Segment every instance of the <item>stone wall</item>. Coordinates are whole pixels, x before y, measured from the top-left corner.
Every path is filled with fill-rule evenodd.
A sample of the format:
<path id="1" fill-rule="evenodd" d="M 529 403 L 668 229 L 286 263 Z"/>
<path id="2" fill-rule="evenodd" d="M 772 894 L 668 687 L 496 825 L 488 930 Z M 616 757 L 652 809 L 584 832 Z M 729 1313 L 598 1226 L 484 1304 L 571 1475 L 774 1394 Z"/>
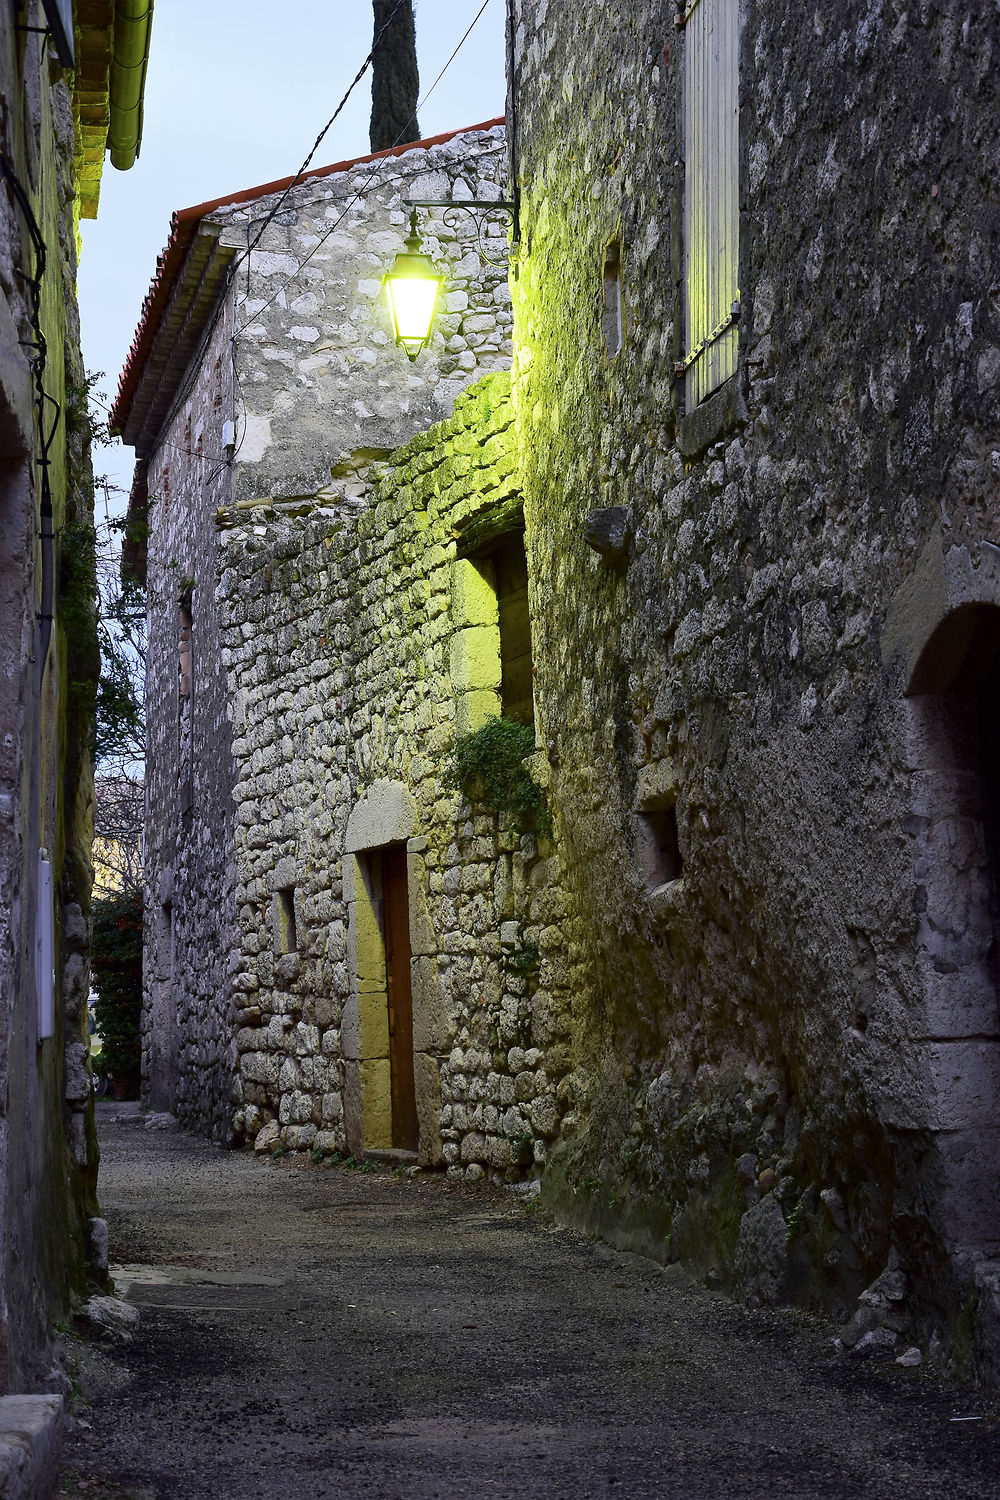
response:
<path id="1" fill-rule="evenodd" d="M 232 499 L 233 474 L 224 445 L 223 425 L 233 408 L 233 378 L 230 348 L 233 314 L 231 298 L 224 306 L 186 400 L 179 406 L 148 466 L 149 522 L 146 581 L 148 621 L 144 987 L 143 1038 L 143 1095 L 155 1109 L 173 1111 L 183 1123 L 227 1141 L 231 1129 L 232 1037 L 229 976 L 234 934 L 230 737 L 214 595 L 216 560 L 215 511 Z"/>
<path id="2" fill-rule="evenodd" d="M 517 506 L 508 377 L 498 374 L 459 397 L 452 418 L 416 438 L 380 471 L 372 508 L 357 518 L 325 508 L 305 517 L 276 516 L 249 528 L 237 507 L 220 519 L 223 568 L 219 590 L 223 645 L 236 721 L 234 737 L 239 965 L 240 1132 L 258 1145 L 323 1151 L 392 1148 L 385 1032 L 384 936 L 373 859 L 386 846 L 406 844 L 419 1159 L 471 1177 L 530 1178 L 544 1162 L 564 1105 L 560 1084 L 568 1069 L 569 975 L 566 965 L 567 915 L 558 850 L 511 817 L 471 806 L 446 784 L 445 766 L 456 732 L 499 712 L 500 662 L 488 584 L 476 589 L 456 536 Z M 294 911 L 295 948 L 289 947 L 279 892 Z"/>
<path id="3" fill-rule="evenodd" d="M 75 190 L 70 78 L 45 50 L 42 37 L 18 27 L 13 9 L 0 16 L 0 77 L 4 106 L 0 131 L 4 184 L 0 200 L 0 1126 L 0 1393 L 33 1390 L 50 1370 L 49 1329 L 92 1268 L 89 1220 L 96 1216 L 97 1149 L 94 1133 L 87 1022 L 92 774 L 90 751 L 98 661 L 94 617 L 94 539 L 88 420 L 76 301 Z M 36 971 L 36 935 L 43 924 L 51 928 L 51 949 Z"/>
<path id="4" fill-rule="evenodd" d="M 580 998 L 579 1132 L 560 1145 L 550 1178 L 554 1201 L 592 1223 L 684 1256 L 755 1298 L 797 1297 L 841 1308 L 892 1258 L 908 1271 L 929 1327 L 951 1295 L 940 1266 L 992 1254 L 1000 1238 L 996 1003 L 983 971 L 996 949 L 996 899 L 984 893 L 984 812 L 975 757 L 933 744 L 905 696 L 927 641 L 952 611 L 1000 603 L 993 580 L 1000 378 L 995 197 L 984 185 L 999 154 L 994 23 L 956 5 L 741 6 L 739 364 L 736 379 L 689 413 L 678 385 L 682 156 L 678 114 L 685 35 L 662 4 L 573 8 L 515 0 L 512 146 L 521 194 L 514 384 L 532 582 L 548 648 L 537 653 L 537 700 L 587 948 L 569 954 L 588 976 Z M 651 882 L 643 862 L 643 828 L 673 805 L 682 867 L 677 879 Z M 583 539 L 589 511 L 623 507 L 632 538 L 625 566 L 610 566 Z M 605 247 L 620 240 L 625 343 L 611 358 L 602 329 Z M 952 725 L 962 632 L 940 645 L 935 690 Z"/>
<path id="5" fill-rule="evenodd" d="M 413 364 L 395 347 L 381 279 L 404 244 L 409 218 L 403 199 L 495 201 L 505 196 L 506 158 L 503 127 L 463 133 L 433 146 L 412 145 L 397 156 L 375 158 L 299 184 L 286 195 L 271 195 L 216 210 L 206 220 L 228 245 L 253 251 L 239 266 L 236 317 L 236 499 L 306 497 L 352 475 L 359 459 L 388 453 L 449 413 L 455 397 L 470 381 L 509 365 L 512 318 L 506 272 L 507 215 L 492 215 L 483 230 L 483 260 L 474 219 L 468 213 L 420 210 L 419 221 L 425 249 L 448 276 L 431 346 Z"/>
<path id="6" fill-rule="evenodd" d="M 206 332 L 147 462 L 149 535 L 146 566 L 148 613 L 145 999 L 143 1025 L 143 1097 L 220 1140 L 232 1131 L 236 1022 L 230 979 L 236 952 L 234 821 L 245 777 L 233 763 L 232 734 L 243 743 L 243 699 L 229 700 L 213 583 L 219 563 L 214 513 L 233 504 L 243 522 L 265 525 L 331 506 L 355 516 L 370 503 L 370 465 L 439 417 L 470 379 L 508 364 L 511 313 L 504 271 L 472 255 L 473 221 L 436 223 L 426 247 L 451 270 L 446 307 L 432 346 L 416 368 L 390 343 L 380 279 L 406 235 L 405 196 L 499 199 L 506 171 L 502 129 L 494 127 L 299 183 L 288 195 L 264 195 L 215 210 L 198 229 L 252 253 L 237 260 L 235 274 L 217 309 L 203 310 Z M 244 625 L 247 641 L 270 653 L 271 625 L 281 614 L 261 595 Z M 501 218 L 487 236 L 502 262 L 505 252 Z M 174 359 L 167 334 L 156 358 Z M 284 825 L 268 813 L 268 838 Z M 280 654 L 267 657 L 279 674 L 285 664 Z"/>

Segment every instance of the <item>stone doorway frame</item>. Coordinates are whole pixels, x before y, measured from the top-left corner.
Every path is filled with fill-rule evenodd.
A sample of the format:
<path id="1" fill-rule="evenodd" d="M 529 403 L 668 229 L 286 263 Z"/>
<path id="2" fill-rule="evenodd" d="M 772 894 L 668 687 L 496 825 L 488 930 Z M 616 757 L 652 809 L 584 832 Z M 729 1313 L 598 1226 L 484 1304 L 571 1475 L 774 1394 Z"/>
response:
<path id="1" fill-rule="evenodd" d="M 391 1090 L 384 935 L 378 917 L 379 892 L 373 887 L 383 850 L 402 845 L 406 851 L 413 1027 L 413 1063 L 418 1133 L 416 1154 L 421 1165 L 436 1166 L 441 1163 L 441 1104 L 440 1063 L 450 1043 L 435 959 L 435 946 L 426 904 L 425 838 L 416 835 L 416 804 L 408 788 L 401 782 L 376 780 L 349 814 L 343 863 L 344 897 L 347 907 L 351 989 L 342 1020 L 341 1051 L 344 1073 L 345 1130 L 348 1149 L 354 1155 L 393 1150 Z"/>
<path id="2" fill-rule="evenodd" d="M 922 1060 L 926 1094 L 923 1125 L 934 1141 L 938 1181 L 937 1212 L 943 1237 L 954 1247 L 995 1255 L 1000 1249 L 1000 1003 L 995 970 L 1000 933 L 1000 902 L 986 844 L 986 790 L 980 770 L 974 698 L 958 700 L 952 690 L 985 621 L 1000 616 L 1000 547 L 981 541 L 974 557 L 968 545 L 944 548 L 939 533 L 926 544 L 914 571 L 896 594 L 885 622 L 884 659 L 902 659 L 907 762 L 913 786 L 909 820 L 914 840 L 914 893 L 918 924 L 915 955 L 923 997 L 923 1013 L 915 1040 Z"/>

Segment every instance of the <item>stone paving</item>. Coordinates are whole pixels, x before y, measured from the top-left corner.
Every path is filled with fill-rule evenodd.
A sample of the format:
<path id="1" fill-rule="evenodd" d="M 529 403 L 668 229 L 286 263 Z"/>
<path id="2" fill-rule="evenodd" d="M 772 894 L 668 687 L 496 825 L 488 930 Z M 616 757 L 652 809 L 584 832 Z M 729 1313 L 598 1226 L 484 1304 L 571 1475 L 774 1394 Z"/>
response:
<path id="1" fill-rule="evenodd" d="M 924 1497 L 994 1497 L 1000 1411 L 994 1400 L 944 1382 L 936 1371 L 834 1356 L 830 1329 L 787 1313 L 751 1313 L 698 1286 L 681 1272 L 585 1239 L 483 1183 L 475 1187 L 436 1175 L 310 1165 L 300 1157 L 264 1161 L 168 1130 L 106 1121 L 115 1107 L 102 1105 L 102 1205 L 109 1221 L 118 1292 L 140 1315 L 131 1340 L 69 1340 L 84 1421 L 68 1442 L 61 1493 L 180 1500 L 385 1496 L 650 1497 Z"/>

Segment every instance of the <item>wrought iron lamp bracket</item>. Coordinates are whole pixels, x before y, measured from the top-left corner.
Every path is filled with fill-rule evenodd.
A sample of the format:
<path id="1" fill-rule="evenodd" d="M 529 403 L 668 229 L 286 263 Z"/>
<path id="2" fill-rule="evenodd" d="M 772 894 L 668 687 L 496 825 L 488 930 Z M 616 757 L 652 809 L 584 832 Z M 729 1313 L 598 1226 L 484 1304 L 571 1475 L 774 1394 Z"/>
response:
<path id="1" fill-rule="evenodd" d="M 508 214 L 513 224 L 515 204 L 508 200 L 469 200 L 457 202 L 449 200 L 404 200 L 404 206 L 414 213 L 416 209 L 443 209 L 442 219 L 449 223 L 449 214 L 458 211 L 469 213 L 476 223 L 478 249 L 481 260 L 497 269 L 503 269 L 503 262 L 492 259 L 485 251 L 483 241 L 484 228 L 491 216 L 500 213 Z"/>

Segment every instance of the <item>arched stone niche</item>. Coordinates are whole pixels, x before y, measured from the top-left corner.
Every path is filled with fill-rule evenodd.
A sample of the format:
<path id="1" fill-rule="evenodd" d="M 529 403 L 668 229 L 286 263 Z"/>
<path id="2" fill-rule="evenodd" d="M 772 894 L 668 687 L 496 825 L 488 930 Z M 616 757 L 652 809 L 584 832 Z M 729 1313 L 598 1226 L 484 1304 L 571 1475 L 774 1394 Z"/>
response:
<path id="1" fill-rule="evenodd" d="M 908 761 L 913 795 L 909 823 L 913 838 L 918 967 L 924 995 L 922 1050 L 927 1081 L 927 1126 L 934 1136 L 941 1170 L 943 1230 L 953 1245 L 993 1252 L 1000 1248 L 1000 888 L 1000 549 L 989 543 L 945 549 L 935 536 L 896 600 L 887 620 L 883 646 L 903 664 Z"/>
<path id="2" fill-rule="evenodd" d="M 405 860 L 405 910 L 400 915 L 408 951 L 407 959 L 412 1025 L 413 1092 L 416 1116 L 416 1140 L 408 1140 L 402 1149 L 416 1149 L 421 1164 L 436 1165 L 440 1162 L 440 1056 L 449 1044 L 426 899 L 425 838 L 416 836 L 416 805 L 410 790 L 401 782 L 376 780 L 348 816 L 344 862 L 344 893 L 348 908 L 348 946 L 351 964 L 351 993 L 342 1019 L 341 1044 L 345 1082 L 345 1127 L 348 1147 L 354 1154 L 398 1149 L 398 1094 L 393 1075 L 393 1052 L 389 1023 L 389 953 L 387 948 L 386 857 L 394 851 Z"/>

